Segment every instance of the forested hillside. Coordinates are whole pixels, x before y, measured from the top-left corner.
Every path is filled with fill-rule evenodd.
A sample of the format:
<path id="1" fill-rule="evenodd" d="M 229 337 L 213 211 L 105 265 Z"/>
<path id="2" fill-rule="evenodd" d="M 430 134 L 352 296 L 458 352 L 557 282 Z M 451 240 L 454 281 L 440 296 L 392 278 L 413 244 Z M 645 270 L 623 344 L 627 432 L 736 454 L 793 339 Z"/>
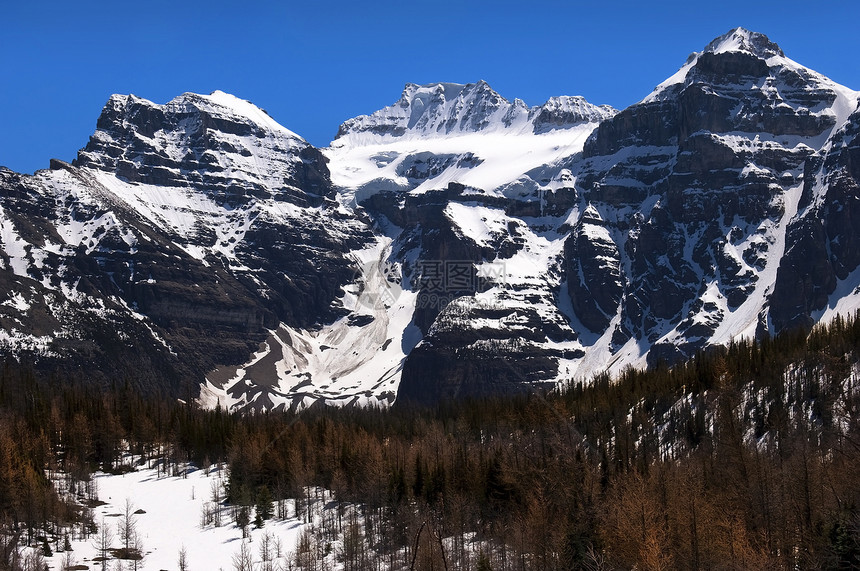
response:
<path id="1" fill-rule="evenodd" d="M 119 378 L 111 390 L 101 392 L 57 378 L 39 379 L 25 366 L 7 363 L 0 380 L 0 471 L 1 569 L 24 569 L 15 554 L 24 544 L 62 550 L 63 536 L 98 532 L 85 504 L 91 472 L 133 470 L 146 464 L 171 472 L 188 462 L 203 466 L 227 462 L 230 476 L 223 497 L 233 516 L 220 525 L 265 525 L 283 498 L 293 498 L 299 516 L 317 488 L 331 489 L 345 517 L 313 528 L 296 547 L 292 568 L 320 569 L 321 556 L 337 541 L 340 569 L 477 569 L 484 570 L 655 569 L 848 569 L 860 567 L 860 399 L 857 368 L 860 321 L 836 319 L 830 326 L 756 342 L 741 342 L 697 356 L 682 366 L 580 380 L 560 392 L 444 403 L 430 409 L 394 405 L 393 409 L 313 407 L 301 413 L 230 414 L 181 402 L 141 396 Z M 62 474 L 63 493 L 57 493 L 57 474 Z"/>

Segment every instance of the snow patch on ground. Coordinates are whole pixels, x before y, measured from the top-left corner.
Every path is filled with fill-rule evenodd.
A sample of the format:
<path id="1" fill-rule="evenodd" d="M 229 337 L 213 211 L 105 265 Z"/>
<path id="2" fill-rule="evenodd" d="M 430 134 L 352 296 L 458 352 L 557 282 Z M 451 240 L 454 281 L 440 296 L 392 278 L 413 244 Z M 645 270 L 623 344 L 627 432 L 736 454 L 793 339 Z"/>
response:
<path id="1" fill-rule="evenodd" d="M 0 210 L 0 244 L 8 259 L 8 264 L 15 274 L 19 276 L 28 277 L 29 257 L 30 246 L 19 234 L 13 222 L 1 208 Z"/>
<path id="2" fill-rule="evenodd" d="M 142 571 L 154 571 L 179 568 L 177 563 L 180 550 L 185 547 L 189 569 L 213 570 L 233 568 L 233 558 L 245 541 L 255 561 L 259 561 L 259 545 L 265 533 L 280 538 L 284 555 L 296 547 L 299 537 L 307 525 L 300 519 L 269 520 L 262 529 L 250 528 L 249 539 L 242 539 L 242 530 L 230 521 L 229 508 L 221 505 L 223 526 L 217 527 L 210 525 L 201 527 L 201 517 L 205 504 L 210 503 L 212 485 L 222 487 L 228 478 L 226 468 L 215 468 L 208 472 L 191 467 L 183 476 L 166 476 L 153 469 L 143 469 L 122 475 L 97 473 L 94 478 L 99 500 L 105 504 L 93 508 L 96 525 L 109 524 L 114 534 L 114 547 L 122 546 L 116 528 L 128 498 L 139 513 L 134 517 L 145 556 L 138 568 Z M 99 554 L 96 548 L 96 537 L 78 541 L 71 541 L 73 557 L 78 564 L 89 565 L 91 569 L 100 568 L 101 563 L 94 560 Z M 48 559 L 52 569 L 61 569 L 64 553 L 60 552 Z M 288 513 L 296 513 L 289 500 Z M 114 561 L 110 561 L 109 569 L 114 569 Z M 284 556 L 279 562 L 288 562 Z"/>
<path id="3" fill-rule="evenodd" d="M 824 309 L 812 312 L 811 316 L 814 321 L 826 323 L 831 321 L 837 316 L 848 317 L 853 315 L 860 310 L 860 284 L 860 266 L 843 279 L 839 281 L 834 291 L 829 297 L 827 305 Z"/>
<path id="4" fill-rule="evenodd" d="M 17 292 L 12 294 L 9 299 L 3 301 L 1 305 L 6 306 L 13 308 L 22 313 L 28 311 L 32 305 L 28 301 L 24 299 L 23 295 Z"/>

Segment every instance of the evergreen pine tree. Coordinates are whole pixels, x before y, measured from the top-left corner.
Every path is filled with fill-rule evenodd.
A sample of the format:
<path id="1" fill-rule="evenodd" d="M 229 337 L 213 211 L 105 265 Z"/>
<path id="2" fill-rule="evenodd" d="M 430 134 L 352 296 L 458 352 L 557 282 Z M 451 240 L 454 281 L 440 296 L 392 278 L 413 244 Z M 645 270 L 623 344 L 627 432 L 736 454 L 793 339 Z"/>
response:
<path id="1" fill-rule="evenodd" d="M 247 537 L 247 527 L 250 522 L 250 516 L 248 506 L 242 505 L 236 513 L 236 525 L 242 529 L 243 533 L 243 538 Z"/>
<path id="2" fill-rule="evenodd" d="M 489 557 L 481 550 L 479 554 L 477 562 L 476 571 L 494 571 L 490 561 Z"/>
<path id="3" fill-rule="evenodd" d="M 258 517 L 265 521 L 272 518 L 274 510 L 272 495 L 267 486 L 263 485 L 258 490 L 256 505 L 256 512 Z"/>

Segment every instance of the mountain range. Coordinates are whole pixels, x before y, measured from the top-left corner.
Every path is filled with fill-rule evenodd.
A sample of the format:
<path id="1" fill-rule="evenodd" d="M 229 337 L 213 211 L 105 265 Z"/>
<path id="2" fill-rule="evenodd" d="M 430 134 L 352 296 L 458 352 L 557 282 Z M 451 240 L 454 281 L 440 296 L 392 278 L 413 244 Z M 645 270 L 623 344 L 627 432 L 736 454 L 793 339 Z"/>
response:
<path id="1" fill-rule="evenodd" d="M 396 400 L 425 402 L 546 388 L 623 369 L 676 363 L 709 346 L 810 326 L 860 308 L 860 94 L 792 61 L 766 36 L 738 28 L 714 40 L 643 100 L 623 110 L 591 104 L 580 97 L 554 97 L 539 107 L 506 100 L 485 83 L 408 85 L 393 106 L 343 122 L 329 148 L 317 149 L 248 102 L 225 93 L 183 94 L 162 106 L 131 95 L 112 95 L 98 119 L 95 133 L 71 164 L 58 160 L 31 176 L 0 168 L 0 348 L 5 358 L 24 361 L 41 371 L 99 384 L 126 382 L 145 389 L 243 411 L 328 404 L 390 404 Z"/>

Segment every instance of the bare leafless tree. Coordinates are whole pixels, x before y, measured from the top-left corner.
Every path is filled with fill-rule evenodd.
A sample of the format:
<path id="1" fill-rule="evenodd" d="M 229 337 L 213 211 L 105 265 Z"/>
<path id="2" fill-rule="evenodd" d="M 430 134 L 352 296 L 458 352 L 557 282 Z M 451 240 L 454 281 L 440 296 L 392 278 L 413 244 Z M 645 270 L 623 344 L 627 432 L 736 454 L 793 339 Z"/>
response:
<path id="1" fill-rule="evenodd" d="M 126 552 L 130 550 L 133 540 L 137 530 L 137 521 L 136 508 L 130 498 L 126 498 L 124 505 L 123 512 L 117 526 L 120 540 Z"/>
<path id="2" fill-rule="evenodd" d="M 251 550 L 248 548 L 247 543 L 243 540 L 239 551 L 233 557 L 233 567 L 234 571 L 253 571 L 253 558 Z"/>
<path id="3" fill-rule="evenodd" d="M 113 547 L 114 535 L 113 531 L 103 518 L 97 535 L 95 540 L 94 547 L 98 551 L 102 566 L 102 571 L 107 571 L 108 567 L 108 563 L 110 556 L 110 551 Z"/>
<path id="4" fill-rule="evenodd" d="M 182 545 L 179 551 L 178 558 L 178 563 L 179 571 L 188 571 L 189 567 L 188 566 L 188 560 L 186 546 Z"/>

